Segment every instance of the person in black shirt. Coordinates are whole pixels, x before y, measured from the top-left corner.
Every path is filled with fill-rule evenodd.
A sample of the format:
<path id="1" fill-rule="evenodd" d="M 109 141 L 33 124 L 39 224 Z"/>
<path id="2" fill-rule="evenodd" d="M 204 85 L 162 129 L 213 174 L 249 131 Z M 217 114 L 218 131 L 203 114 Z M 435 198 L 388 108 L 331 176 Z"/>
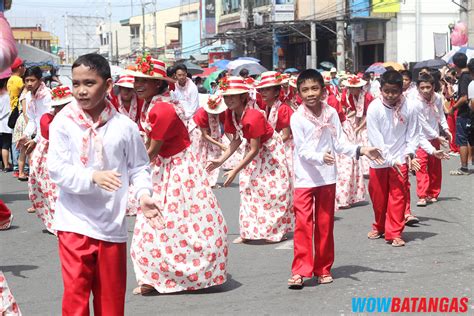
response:
<path id="1" fill-rule="evenodd" d="M 456 143 L 460 148 L 461 168 L 451 171 L 450 175 L 469 175 L 468 164 L 468 160 L 469 152 L 473 144 L 471 134 L 471 125 L 472 123 L 471 112 L 468 101 L 468 87 L 472 79 L 469 71 L 467 67 L 467 56 L 463 53 L 458 52 L 453 57 L 453 61 L 458 77 L 458 87 L 457 100 L 451 109 L 452 112 L 457 109 L 458 111 L 456 125 Z"/>

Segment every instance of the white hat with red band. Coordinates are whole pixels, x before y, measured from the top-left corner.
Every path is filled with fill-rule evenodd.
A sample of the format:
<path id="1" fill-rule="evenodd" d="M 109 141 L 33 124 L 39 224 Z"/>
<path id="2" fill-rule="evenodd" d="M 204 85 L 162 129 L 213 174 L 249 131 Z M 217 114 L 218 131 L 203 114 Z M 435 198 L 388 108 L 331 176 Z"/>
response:
<path id="1" fill-rule="evenodd" d="M 68 86 L 59 86 L 51 90 L 51 101 L 50 106 L 53 107 L 64 105 L 73 101 L 74 98 L 70 89 Z"/>
<path id="2" fill-rule="evenodd" d="M 348 79 L 344 81 L 344 84 L 345 86 L 351 88 L 349 87 L 359 88 L 365 86 L 367 83 L 368 82 L 364 80 L 355 75 L 353 75 L 348 78 Z"/>
<path id="3" fill-rule="evenodd" d="M 226 95 L 233 95 L 242 94 L 250 92 L 250 87 L 246 83 L 242 77 L 236 76 L 231 76 L 227 77 L 224 77 L 220 80 L 219 85 L 219 90 L 221 94 L 221 95 L 225 96 Z"/>
<path id="4" fill-rule="evenodd" d="M 296 88 L 297 88 L 297 82 L 296 84 L 297 78 L 297 76 L 292 76 L 287 80 L 289 80 L 288 82 L 291 87 Z"/>
<path id="5" fill-rule="evenodd" d="M 268 71 L 261 74 L 261 79 L 259 83 L 256 88 L 259 89 L 263 88 L 276 86 L 280 86 L 285 83 L 286 79 L 287 80 L 286 76 L 279 72 L 273 71 Z"/>
<path id="6" fill-rule="evenodd" d="M 219 114 L 223 112 L 227 109 L 227 105 L 225 104 L 223 96 L 219 94 L 216 94 L 212 95 L 206 95 L 206 97 L 201 104 L 201 105 L 205 111 L 211 114 Z"/>
<path id="7" fill-rule="evenodd" d="M 166 65 L 163 61 L 156 59 L 152 58 L 151 54 L 145 54 L 145 55 L 138 57 L 135 63 L 134 71 L 130 69 L 125 72 L 128 75 L 135 77 L 145 78 L 150 79 L 163 80 L 174 83 L 175 81 L 174 79 L 167 77 L 166 69 Z"/>
<path id="8" fill-rule="evenodd" d="M 127 88 L 134 88 L 134 76 L 130 75 L 121 75 L 118 80 L 115 84 L 117 86 Z"/>

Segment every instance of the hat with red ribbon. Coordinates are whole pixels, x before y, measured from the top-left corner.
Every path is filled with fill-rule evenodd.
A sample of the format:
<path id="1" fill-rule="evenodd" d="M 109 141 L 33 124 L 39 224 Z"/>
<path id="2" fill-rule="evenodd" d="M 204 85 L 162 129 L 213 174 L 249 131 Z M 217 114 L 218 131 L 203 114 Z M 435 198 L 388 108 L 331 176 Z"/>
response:
<path id="1" fill-rule="evenodd" d="M 279 72 L 273 71 L 268 71 L 261 74 L 261 79 L 258 85 L 257 84 L 257 89 L 258 89 L 275 86 L 280 86 L 285 83 L 287 79 L 286 75 L 283 74 Z"/>
<path id="2" fill-rule="evenodd" d="M 149 53 L 145 53 L 144 55 L 137 57 L 135 64 L 134 70 L 128 69 L 125 74 L 135 77 L 145 78 L 150 79 L 163 80 L 174 83 L 175 81 L 174 79 L 167 77 L 166 69 L 166 65 L 163 61 L 153 58 Z"/>
<path id="3" fill-rule="evenodd" d="M 64 105 L 73 101 L 74 98 L 70 89 L 68 86 L 59 86 L 53 89 L 52 88 L 51 94 L 52 100 L 50 105 L 53 107 Z"/>
<path id="4" fill-rule="evenodd" d="M 225 104 L 223 96 L 218 94 L 213 94 L 215 95 L 210 95 L 206 96 L 203 100 L 202 106 L 206 112 L 210 113 L 211 114 L 219 114 L 225 111 L 227 108 L 226 104 Z"/>
<path id="5" fill-rule="evenodd" d="M 355 75 L 352 75 L 344 81 L 344 85 L 347 87 L 351 87 L 358 88 L 365 86 L 367 83 L 368 82 L 364 80 Z"/>
<path id="6" fill-rule="evenodd" d="M 251 90 L 250 89 L 249 85 L 245 82 L 243 78 L 238 76 L 231 76 L 227 77 L 223 77 L 219 82 L 219 90 L 221 95 L 234 95 L 247 93 Z"/>
<path id="7" fill-rule="evenodd" d="M 134 76 L 130 75 L 121 75 L 115 84 L 115 86 L 123 87 L 125 88 L 129 88 L 133 89 L 134 87 Z"/>

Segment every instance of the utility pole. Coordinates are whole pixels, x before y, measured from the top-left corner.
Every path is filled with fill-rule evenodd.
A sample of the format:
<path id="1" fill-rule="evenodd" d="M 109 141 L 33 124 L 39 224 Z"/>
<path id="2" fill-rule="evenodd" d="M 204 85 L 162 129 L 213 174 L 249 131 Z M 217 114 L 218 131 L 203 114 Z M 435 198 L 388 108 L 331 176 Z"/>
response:
<path id="1" fill-rule="evenodd" d="M 345 72 L 345 47 L 344 32 L 345 10 L 345 0 L 337 0 L 336 6 L 337 13 L 336 24 L 337 38 L 336 42 L 337 46 L 337 69 L 341 71 L 344 70 Z"/>
<path id="2" fill-rule="evenodd" d="M 145 19 L 145 6 L 143 2 L 142 3 L 142 30 L 143 40 L 142 44 L 143 54 L 145 51 Z"/>
<path id="3" fill-rule="evenodd" d="M 70 46 L 69 45 L 68 28 L 68 14 L 66 11 L 65 16 L 65 32 L 66 50 L 66 54 L 65 52 L 66 58 L 66 64 L 69 64 L 69 50 Z"/>
<path id="4" fill-rule="evenodd" d="M 108 53 L 109 58 L 109 62 L 112 63 L 113 55 L 113 43 L 112 38 L 113 40 L 112 25 L 112 12 L 111 1 L 109 0 L 108 3 L 108 9 L 109 27 L 108 37 L 109 43 L 109 55 Z"/>
<path id="5" fill-rule="evenodd" d="M 317 0 L 311 0 L 312 13 L 311 24 L 311 68 L 316 70 L 317 66 L 317 39 L 316 28 L 316 24 L 315 17 L 316 19 L 315 6 L 315 1 Z"/>

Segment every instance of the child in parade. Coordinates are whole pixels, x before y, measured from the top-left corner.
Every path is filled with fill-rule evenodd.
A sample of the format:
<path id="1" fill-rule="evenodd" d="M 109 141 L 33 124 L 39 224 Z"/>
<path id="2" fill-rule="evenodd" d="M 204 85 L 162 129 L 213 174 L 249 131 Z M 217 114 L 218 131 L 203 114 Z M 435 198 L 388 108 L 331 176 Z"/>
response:
<path id="1" fill-rule="evenodd" d="M 297 78 L 297 90 L 303 102 L 291 119 L 291 128 L 293 132 L 295 144 L 294 164 L 295 176 L 294 206 L 296 221 L 294 236 L 294 257 L 292 265 L 292 276 L 288 281 L 289 288 L 302 288 L 305 277 L 316 277 L 319 284 L 332 283 L 331 269 L 334 261 L 334 238 L 333 234 L 337 172 L 334 153 L 341 153 L 358 158 L 362 155 L 366 155 L 378 163 L 382 162 L 378 148 L 362 147 L 348 143 L 342 129 L 337 112 L 325 102 L 326 92 L 323 78 L 319 72 L 313 69 L 309 69 L 302 72 Z"/>
<path id="2" fill-rule="evenodd" d="M 196 124 L 201 130 L 202 138 L 200 141 L 199 151 L 201 152 L 202 165 L 206 167 L 211 161 L 220 157 L 223 151 L 227 150 L 227 146 L 222 143 L 223 136 L 221 132 L 221 124 L 223 124 L 225 117 L 224 112 L 227 108 L 221 95 L 216 94 L 214 95 L 206 95 L 203 99 L 202 105 L 197 111 L 193 118 Z M 218 168 L 208 174 L 209 176 L 209 182 L 212 188 L 216 188 L 220 169 Z"/>
<path id="3" fill-rule="evenodd" d="M 132 293 L 142 295 L 156 290 L 160 293 L 169 293 L 190 290 L 196 290 L 222 284 L 227 280 L 227 227 L 218 202 L 208 182 L 206 172 L 201 163 L 196 158 L 192 148 L 189 133 L 186 127 L 186 117 L 182 103 L 172 99 L 168 90 L 168 82 L 175 82 L 166 75 L 165 64 L 147 54 L 138 58 L 136 70 L 128 73 L 135 77 L 134 88 L 138 96 L 145 101 L 141 114 L 140 123 L 146 135 L 146 145 L 152 168 L 153 196 L 163 214 L 165 224 L 162 228 L 151 224 L 141 212 L 137 214 L 131 247 L 131 255 L 138 286 Z"/>
<path id="4" fill-rule="evenodd" d="M 419 143 L 418 111 L 415 106 L 409 106 L 403 94 L 403 77 L 398 71 L 386 71 L 381 77 L 381 97 L 373 101 L 367 112 L 367 127 L 370 145 L 380 148 L 385 161 L 383 165 L 370 164 L 369 192 L 373 205 L 375 220 L 371 230 L 368 234 L 368 239 L 378 239 L 385 235 L 385 240 L 394 247 L 400 247 L 405 245 L 402 235 L 405 224 L 405 212 L 407 207 L 408 175 L 409 170 L 420 167 L 413 159 Z"/>
<path id="5" fill-rule="evenodd" d="M 417 206 L 423 207 L 430 203 L 436 203 L 441 190 L 442 174 L 441 159 L 448 159 L 449 155 L 441 150 L 439 146 L 448 146 L 452 138 L 443 110 L 442 97 L 434 91 L 434 83 L 435 79 L 430 74 L 421 74 L 417 81 L 418 93 L 419 122 L 421 126 L 421 133 L 420 146 L 416 152 L 417 159 L 420 165 L 420 170 L 416 172 L 417 184 L 417 193 L 418 199 Z M 440 124 L 443 129 L 448 139 L 440 136 Z"/>
<path id="6" fill-rule="evenodd" d="M 220 158 L 211 162 L 206 170 L 211 171 L 222 165 L 239 147 L 244 137 L 247 141 L 245 154 L 241 162 L 233 169 L 225 173 L 226 179 L 223 186 L 229 186 L 240 171 L 239 187 L 241 200 L 239 216 L 240 236 L 232 242 L 241 243 L 250 240 L 265 240 L 269 242 L 279 242 L 285 238 L 285 234 L 291 230 L 292 219 L 293 215 L 291 211 L 292 199 L 289 171 L 284 148 L 280 135 L 276 133 L 266 119 L 262 111 L 255 108 L 255 101 L 249 98 L 249 88 L 241 77 L 230 77 L 221 79 L 220 86 L 220 91 L 228 108 L 225 113 L 225 132 L 233 134 L 233 138 L 228 148 Z"/>
<path id="7" fill-rule="evenodd" d="M 134 77 L 129 75 L 121 75 L 117 81 L 114 85 L 118 88 L 118 95 L 116 96 L 111 93 L 111 101 L 114 106 L 118 112 L 125 115 L 137 124 L 139 121 L 142 105 L 143 107 L 143 100 L 139 99 L 133 89 Z"/>
<path id="8" fill-rule="evenodd" d="M 58 232 L 59 248 L 64 287 L 62 310 L 64 315 L 89 315 L 90 292 L 93 292 L 94 314 L 99 315 L 124 315 L 124 308 L 126 284 L 126 242 L 128 238 L 125 215 L 129 182 L 135 185 L 142 212 L 149 222 L 155 225 L 162 225 L 161 215 L 155 201 L 151 198 L 152 186 L 148 157 L 136 125 L 127 117 L 118 113 L 106 97 L 112 88 L 113 83 L 111 78 L 110 67 L 106 59 L 98 54 L 87 54 L 78 58 L 72 66 L 72 79 L 74 100 L 57 115 L 50 127 L 49 139 L 48 167 L 51 180 L 59 187 L 59 194 L 56 203 L 55 221 L 53 227 Z"/>
<path id="9" fill-rule="evenodd" d="M 55 184 L 51 182 L 47 167 L 47 160 L 49 144 L 49 128 L 54 118 L 65 105 L 73 101 L 74 99 L 70 90 L 67 86 L 59 86 L 51 91 L 51 101 L 50 106 L 52 109 L 52 113 L 47 113 L 42 116 L 40 120 L 40 127 L 41 137 L 31 157 L 35 165 L 35 169 L 34 185 L 30 186 L 30 190 L 29 195 L 35 209 L 37 215 L 43 222 L 47 230 L 56 236 L 56 231 L 52 229 L 54 218 L 55 208 L 55 204 L 57 197 L 57 188 Z"/>

